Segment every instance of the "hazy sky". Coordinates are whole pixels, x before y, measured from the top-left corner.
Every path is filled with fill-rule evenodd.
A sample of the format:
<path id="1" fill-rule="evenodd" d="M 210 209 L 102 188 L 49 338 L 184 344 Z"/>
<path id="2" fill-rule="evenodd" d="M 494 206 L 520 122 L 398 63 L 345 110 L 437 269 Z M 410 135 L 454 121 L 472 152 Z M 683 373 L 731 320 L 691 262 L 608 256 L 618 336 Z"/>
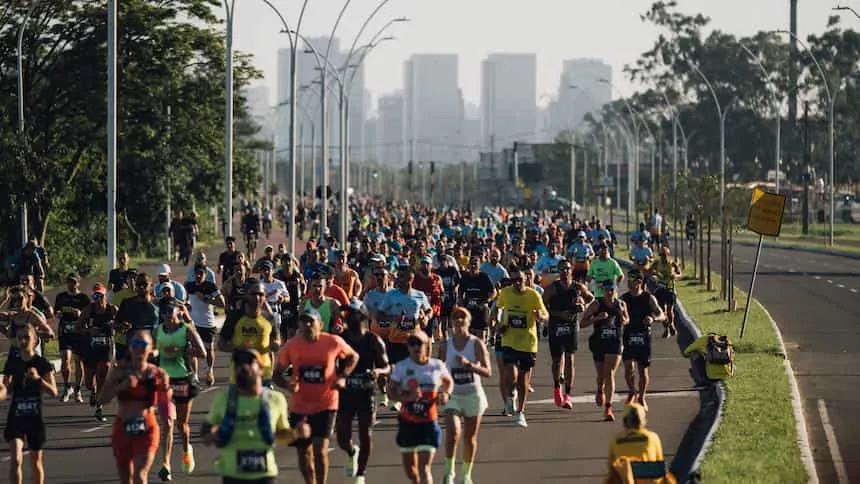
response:
<path id="1" fill-rule="evenodd" d="M 530 52 L 538 55 L 538 95 L 557 92 L 562 59 L 585 57 L 599 58 L 613 66 L 614 76 L 623 92 L 634 88 L 623 79 L 621 69 L 653 45 L 658 31 L 641 22 L 639 17 L 651 4 L 650 0 L 458 0 L 390 0 L 373 19 L 362 37 L 363 44 L 390 19 L 402 16 L 410 18 L 410 22 L 394 24 L 390 31 L 397 39 L 380 45 L 366 60 L 366 86 L 373 94 L 372 112 L 376 97 L 402 88 L 403 61 L 414 53 L 459 53 L 460 84 L 467 102 L 478 103 L 480 96 L 480 61 L 493 52 Z M 265 79 L 256 83 L 269 86 L 273 104 L 277 74 L 277 49 L 289 45 L 277 18 L 261 0 L 237 0 L 235 19 L 235 48 L 254 54 L 256 66 L 264 71 Z M 789 26 L 789 0 L 677 0 L 684 12 L 701 12 L 711 18 L 713 27 L 739 35 Z M 802 36 L 823 31 L 832 7 L 842 3 L 860 10 L 860 0 L 799 0 L 799 32 Z M 302 34 L 308 36 L 328 36 L 343 4 L 341 0 L 310 0 L 302 26 Z M 350 43 L 379 0 L 352 0 L 337 31 L 343 43 Z M 302 0 L 272 0 L 294 28 Z M 860 21 L 848 12 L 843 12 L 843 25 L 860 27 Z"/>

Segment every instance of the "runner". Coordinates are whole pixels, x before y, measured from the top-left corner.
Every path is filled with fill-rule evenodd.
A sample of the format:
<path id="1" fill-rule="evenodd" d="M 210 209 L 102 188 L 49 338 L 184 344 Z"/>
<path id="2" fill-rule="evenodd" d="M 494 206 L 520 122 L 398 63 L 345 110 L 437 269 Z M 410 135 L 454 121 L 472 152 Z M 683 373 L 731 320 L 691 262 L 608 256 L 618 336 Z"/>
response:
<path id="1" fill-rule="evenodd" d="M 629 317 L 629 323 L 624 329 L 622 359 L 624 363 L 625 377 L 629 393 L 626 403 L 640 403 L 647 411 L 646 392 L 650 380 L 648 369 L 651 362 L 651 324 L 664 321 L 666 317 L 655 297 L 645 290 L 645 283 L 639 272 L 631 271 L 628 283 L 629 292 L 621 296 L 626 306 Z M 635 375 L 638 369 L 639 378 L 638 391 L 636 386 Z"/>
<path id="2" fill-rule="evenodd" d="M 231 379 L 237 383 L 217 394 L 201 429 L 204 445 L 217 447 L 221 450 L 216 463 L 217 472 L 222 476 L 222 484 L 275 484 L 278 468 L 273 449 L 276 441 L 280 444 L 289 444 L 297 439 L 310 437 L 310 429 L 306 422 L 295 428 L 289 428 L 286 398 L 281 393 L 263 387 L 263 369 L 267 363 L 266 359 L 253 349 L 241 348 L 234 351 L 231 359 L 234 370 Z"/>
<path id="3" fill-rule="evenodd" d="M 159 414 L 161 418 L 163 441 L 162 465 L 158 475 L 163 482 L 171 481 L 171 459 L 173 450 L 174 422 L 179 426 L 183 440 L 183 472 L 189 474 L 194 471 L 195 465 L 193 450 L 190 441 L 191 434 L 189 421 L 192 407 L 192 401 L 199 392 L 199 384 L 191 377 L 192 371 L 185 355 L 189 352 L 196 356 L 205 357 L 206 353 L 203 342 L 193 327 L 180 321 L 181 309 L 175 305 L 167 304 L 160 307 L 161 323 L 155 331 L 155 345 L 159 354 L 158 365 L 169 376 L 172 399 L 159 402 Z"/>
<path id="4" fill-rule="evenodd" d="M 334 251 L 334 266 L 333 283 L 344 290 L 348 299 L 352 299 L 362 293 L 362 287 L 361 280 L 357 272 L 348 266 L 346 253 L 341 249 Z"/>
<path id="5" fill-rule="evenodd" d="M 447 404 L 454 385 L 453 380 L 443 361 L 430 357 L 430 338 L 422 331 L 415 331 L 406 339 L 409 355 L 394 368 L 388 390 L 388 396 L 402 405 L 398 417 L 398 429 L 395 442 L 402 452 L 402 464 L 407 477 L 412 484 L 429 484 L 433 482 L 431 468 L 434 455 L 440 444 L 441 436 L 441 429 L 438 423 L 438 406 Z"/>
<path id="6" fill-rule="evenodd" d="M 506 411 L 514 415 L 514 422 L 521 427 L 528 427 L 525 416 L 526 401 L 532 373 L 536 360 L 538 348 L 537 329 L 539 322 L 547 319 L 548 313 L 541 298 L 535 290 L 528 286 L 524 273 L 515 271 L 511 279 L 513 285 L 500 291 L 496 310 L 501 312 L 503 318 L 498 330 L 502 335 L 501 342 L 505 372 L 501 377 L 506 397 Z"/>
<path id="7" fill-rule="evenodd" d="M 7 359 L 3 371 L 3 381 L 0 385 L 0 400 L 5 400 L 11 391 L 11 401 L 3 437 L 10 445 L 10 484 L 23 484 L 23 449 L 26 442 L 30 455 L 33 483 L 45 483 L 45 474 L 43 458 L 43 448 L 47 439 L 45 422 L 42 411 L 42 392 L 55 397 L 58 393 L 52 364 L 45 358 L 36 354 L 35 350 L 38 339 L 35 329 L 31 324 L 18 328 L 15 337 L 19 351 L 17 357 Z"/>
<path id="8" fill-rule="evenodd" d="M 326 295 L 327 287 L 330 281 L 327 276 L 322 273 L 318 273 L 313 276 L 310 286 L 310 295 L 305 298 L 303 310 L 311 309 L 318 312 L 321 316 L 322 328 L 323 332 L 328 333 L 337 334 L 342 331 L 339 318 L 339 310 L 340 306 L 336 300 Z"/>
<path id="9" fill-rule="evenodd" d="M 73 273 L 66 277 L 67 290 L 57 295 L 55 301 L 57 324 L 57 331 L 59 335 L 59 346 L 61 362 L 61 372 L 65 389 L 61 394 L 61 399 L 65 403 L 74 397 L 80 403 L 84 402 L 79 394 L 84 371 L 80 355 L 81 349 L 81 338 L 77 331 L 77 323 L 82 310 L 89 305 L 90 299 L 80 291 L 80 277 Z M 74 380 L 70 380 L 73 375 Z"/>
<path id="10" fill-rule="evenodd" d="M 452 311 L 457 303 L 457 296 L 459 292 L 459 287 L 461 279 L 461 275 L 454 258 L 449 255 L 442 255 L 438 257 L 439 267 L 433 271 L 442 278 L 442 283 L 443 289 L 441 311 L 439 324 L 442 340 L 448 339 L 448 328 Z"/>
<path id="11" fill-rule="evenodd" d="M 90 406 L 95 407 L 95 417 L 97 421 L 103 422 L 107 420 L 103 415 L 103 408 L 97 398 L 98 393 L 104 386 L 110 362 L 113 358 L 114 349 L 112 343 L 113 325 L 117 315 L 117 308 L 107 303 L 106 294 L 106 288 L 100 283 L 96 283 L 92 291 L 92 302 L 83 310 L 78 322 L 78 330 L 85 335 L 82 344 L 82 355 L 85 371 L 85 383 L 90 392 Z"/>
<path id="12" fill-rule="evenodd" d="M 125 271 L 126 279 L 120 286 L 119 290 L 115 292 L 111 295 L 109 291 L 108 302 L 113 305 L 119 308 L 124 300 L 132 297 L 136 295 L 135 286 L 137 271 L 134 269 L 129 269 Z M 117 319 L 114 325 L 114 336 L 113 341 L 115 350 L 116 360 L 127 358 L 127 346 L 126 333 L 131 328 L 128 323 L 124 323 Z"/>
<path id="13" fill-rule="evenodd" d="M 118 309 L 116 317 L 118 332 L 123 332 L 123 342 L 127 337 L 127 333 L 133 331 L 146 331 L 151 333 L 157 325 L 159 320 L 158 308 L 154 303 L 151 278 L 146 273 L 139 273 L 134 283 L 136 295 L 123 300 Z M 117 361 L 128 356 L 117 354 Z"/>
<path id="14" fill-rule="evenodd" d="M 491 378 L 491 370 L 489 352 L 482 341 L 469 333 L 471 315 L 465 308 L 457 307 L 452 311 L 452 320 L 451 336 L 439 349 L 439 359 L 445 362 L 455 384 L 449 401 L 443 408 L 446 424 L 446 469 L 443 484 L 454 484 L 455 472 L 456 448 L 462 434 L 463 447 L 462 482 L 466 484 L 472 484 L 471 474 L 477 451 L 477 440 L 482 416 L 488 407 L 487 397 L 482 385 L 482 378 Z M 464 421 L 461 428 L 460 417 Z"/>
<path id="15" fill-rule="evenodd" d="M 559 280 L 549 285 L 542 297 L 549 312 L 548 337 L 550 354 L 552 359 L 553 388 L 553 396 L 556 406 L 568 409 L 573 409 L 573 401 L 571 395 L 575 374 L 574 357 L 578 348 L 579 324 L 578 317 L 594 298 L 584 285 L 574 281 L 570 262 L 565 260 L 558 264 Z"/>
<path id="16" fill-rule="evenodd" d="M 604 241 L 597 244 L 598 250 L 598 258 L 591 261 L 588 272 L 587 279 L 592 283 L 592 291 L 596 298 L 602 297 L 603 291 L 600 283 L 607 281 L 613 281 L 620 284 L 624 277 L 624 273 L 616 260 L 611 257 L 609 249 L 609 243 Z"/>
<path id="17" fill-rule="evenodd" d="M 263 377 L 264 385 L 270 386 L 272 377 L 272 353 L 277 351 L 281 342 L 278 327 L 273 325 L 263 314 L 266 303 L 264 285 L 258 281 L 250 280 L 244 288 L 245 296 L 242 306 L 242 312 L 227 318 L 219 334 L 218 347 L 219 351 L 232 352 L 237 348 L 251 348 L 259 352 L 263 360 Z M 231 368 L 231 379 L 236 372 Z"/>
<path id="18" fill-rule="evenodd" d="M 467 308 L 471 315 L 471 323 L 470 332 L 483 340 L 487 339 L 486 334 L 490 324 L 489 304 L 497 298 L 497 292 L 491 279 L 486 273 L 480 271 L 480 256 L 472 255 L 468 262 L 468 271 L 462 274 L 459 287 L 460 301 L 461 305 Z"/>
<path id="19" fill-rule="evenodd" d="M 339 390 L 345 388 L 346 382 L 358 363 L 358 354 L 338 336 L 323 333 L 320 315 L 316 310 L 308 309 L 300 314 L 300 336 L 288 341 L 278 354 L 274 375 L 277 384 L 291 392 L 289 421 L 292 427 L 305 420 L 311 426 L 311 439 L 298 439 L 292 444 L 297 450 L 300 470 L 307 484 L 323 484 L 327 482 L 329 466 L 328 457 L 329 442 L 339 402 Z M 289 381 L 283 375 L 291 365 L 295 369 Z"/>
<path id="20" fill-rule="evenodd" d="M 676 302 L 675 285 L 677 280 L 681 275 L 681 271 L 677 261 L 673 259 L 668 246 L 664 246 L 660 251 L 660 255 L 654 263 L 652 267 L 652 271 L 656 277 L 657 287 L 654 295 L 666 316 L 663 337 L 666 338 L 676 335 L 675 316 L 674 306 Z"/>
<path id="21" fill-rule="evenodd" d="M 622 351 L 622 327 L 630 322 L 625 303 L 617 298 L 617 286 L 614 280 L 607 280 L 599 283 L 602 294 L 590 304 L 583 315 L 581 322 L 581 327 L 594 326 L 594 331 L 589 340 L 589 347 L 592 353 L 597 373 L 597 380 L 596 403 L 598 407 L 604 406 L 604 417 L 606 421 L 615 421 L 612 405 L 615 392 L 615 374 L 621 361 Z"/>
<path id="22" fill-rule="evenodd" d="M 118 409 L 111 436 L 113 452 L 121 484 L 146 484 L 159 444 L 160 431 L 155 412 L 157 398 L 170 398 L 169 378 L 165 372 L 148 362 L 153 352 L 152 335 L 147 331 L 134 331 L 128 336 L 129 358 L 111 371 L 107 378 L 98 403 L 102 405 L 109 403 L 116 397 L 118 401 Z"/>
<path id="23" fill-rule="evenodd" d="M 417 329 L 424 329 L 432 312 L 427 296 L 423 292 L 412 288 L 414 274 L 410 268 L 403 268 L 398 272 L 395 282 L 395 288 L 387 292 L 378 306 L 377 319 L 382 322 L 388 323 L 392 325 L 389 337 L 388 353 L 391 364 L 395 365 L 409 356 L 407 341 L 410 335 Z"/>
<path id="24" fill-rule="evenodd" d="M 573 274 L 573 279 L 579 282 L 585 281 L 588 276 L 591 261 L 594 256 L 594 251 L 591 244 L 588 244 L 586 240 L 587 239 L 586 232 L 581 230 L 577 234 L 577 240 L 568 246 L 567 251 L 570 258 L 574 261 Z"/>
<path id="25" fill-rule="evenodd" d="M 356 477 L 355 484 L 364 484 L 366 470 L 371 451 L 372 441 L 372 429 L 376 422 L 376 410 L 375 391 L 380 376 L 390 374 L 390 367 L 384 343 L 378 336 L 368 331 L 368 311 L 360 301 L 355 300 L 343 310 L 346 330 L 341 336 L 358 354 L 358 364 L 347 380 L 345 389 L 341 390 L 336 422 L 336 430 L 339 447 L 346 452 L 348 457 L 345 472 L 346 477 Z M 358 419 L 359 445 L 355 447 L 352 437 L 352 423 Z"/>
<path id="26" fill-rule="evenodd" d="M 386 320 L 383 313 L 380 313 L 379 308 L 382 301 L 390 288 L 389 275 L 386 269 L 377 267 L 373 269 L 373 276 L 376 280 L 372 289 L 367 292 L 364 298 L 364 304 L 371 318 L 371 331 L 381 338 L 386 348 L 386 356 L 389 361 L 391 352 L 390 347 L 390 336 L 392 325 L 391 321 Z M 387 408 L 391 403 L 388 398 L 387 393 L 388 375 L 380 375 L 378 379 L 378 388 L 381 395 L 379 405 Z"/>
<path id="27" fill-rule="evenodd" d="M 225 307 L 225 302 L 223 296 L 213 282 L 206 280 L 207 274 L 205 266 L 198 264 L 194 268 L 194 279 L 186 284 L 186 289 L 189 295 L 190 315 L 197 333 L 204 344 L 205 354 L 207 365 L 206 382 L 208 386 L 214 385 L 215 351 L 215 344 L 217 329 L 214 311 L 214 307 Z M 190 368 L 195 380 L 198 380 L 198 358 L 193 357 Z"/>

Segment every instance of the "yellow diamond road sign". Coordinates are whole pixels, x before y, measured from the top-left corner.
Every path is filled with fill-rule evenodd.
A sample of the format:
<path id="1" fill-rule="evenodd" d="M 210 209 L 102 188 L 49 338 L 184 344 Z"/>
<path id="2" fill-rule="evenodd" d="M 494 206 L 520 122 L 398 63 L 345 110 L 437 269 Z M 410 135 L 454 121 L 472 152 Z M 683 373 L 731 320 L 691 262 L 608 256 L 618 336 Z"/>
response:
<path id="1" fill-rule="evenodd" d="M 780 233 L 786 200 L 785 195 L 770 193 L 756 187 L 753 191 L 747 225 L 748 230 L 752 231 L 761 235 L 778 237 Z"/>

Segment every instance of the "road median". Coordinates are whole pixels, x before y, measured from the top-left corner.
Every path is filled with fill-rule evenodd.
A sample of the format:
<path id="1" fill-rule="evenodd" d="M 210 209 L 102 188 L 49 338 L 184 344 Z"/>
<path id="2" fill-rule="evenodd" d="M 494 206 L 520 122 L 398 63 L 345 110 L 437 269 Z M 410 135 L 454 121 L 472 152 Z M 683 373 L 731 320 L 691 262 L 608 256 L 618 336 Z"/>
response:
<path id="1" fill-rule="evenodd" d="M 762 306 L 756 302 L 751 306 L 744 340 L 738 339 L 743 312 L 727 313 L 716 292 L 709 291 L 695 281 L 682 281 L 677 288 L 679 298 L 688 317 L 703 333 L 716 333 L 728 335 L 735 345 L 736 357 L 736 374 L 724 382 L 725 398 L 720 400 L 722 408 L 718 411 L 701 455 L 696 466 L 703 482 L 714 483 L 755 482 L 760 483 L 803 483 L 815 481 L 800 401 L 778 329 Z M 746 294 L 735 288 L 737 300 L 745 302 Z M 714 286 L 719 287 L 719 278 L 714 274 Z"/>

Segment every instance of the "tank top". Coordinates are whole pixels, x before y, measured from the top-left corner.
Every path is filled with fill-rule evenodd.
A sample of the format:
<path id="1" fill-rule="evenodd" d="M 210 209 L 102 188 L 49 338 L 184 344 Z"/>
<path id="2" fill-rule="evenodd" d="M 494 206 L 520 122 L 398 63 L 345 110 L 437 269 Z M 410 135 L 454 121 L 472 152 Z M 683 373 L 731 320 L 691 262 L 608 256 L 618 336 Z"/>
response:
<path id="1" fill-rule="evenodd" d="M 646 328 L 642 321 L 652 313 L 650 302 L 651 294 L 646 291 L 636 297 L 628 293 L 623 295 L 622 298 L 626 303 L 629 317 L 629 322 L 628 329 L 644 329 Z"/>
<path id="2" fill-rule="evenodd" d="M 470 361 L 475 362 L 477 359 L 475 347 L 477 337 L 469 335 L 465 345 L 462 351 L 458 351 L 455 346 L 453 336 L 447 340 L 446 363 L 455 385 L 454 384 L 453 394 L 472 394 L 482 387 L 481 377 L 467 368 L 459 364 L 458 359 L 461 355 Z"/>
<path id="3" fill-rule="evenodd" d="M 159 325 L 156 330 L 156 344 L 159 351 L 159 366 L 167 373 L 170 378 L 187 378 L 189 373 L 185 357 L 185 349 L 188 344 L 187 326 L 183 323 L 175 330 L 169 333 L 164 329 L 164 325 Z M 168 357 L 164 350 L 174 345 L 180 349 L 174 358 Z"/>
<path id="4" fill-rule="evenodd" d="M 616 300 L 611 303 L 606 302 L 604 298 L 599 298 L 599 305 L 596 315 L 605 312 L 609 314 L 609 318 L 599 323 L 595 324 L 595 332 L 598 332 L 604 328 L 617 330 L 621 325 L 620 321 L 621 315 L 619 300 Z"/>
<path id="5" fill-rule="evenodd" d="M 231 291 L 228 297 L 228 303 L 232 310 L 241 310 L 241 303 L 244 298 L 246 294 L 245 283 L 239 284 L 235 278 L 231 284 Z"/>
<path id="6" fill-rule="evenodd" d="M 552 297 L 549 301 L 548 309 L 551 311 L 570 311 L 576 309 L 576 299 L 579 295 L 579 288 L 574 284 L 568 287 L 564 286 L 561 281 L 553 281 L 554 293 Z M 574 321 L 559 321 L 555 318 L 551 318 L 554 324 L 569 324 Z"/>
<path id="7" fill-rule="evenodd" d="M 376 335 L 368 331 L 363 335 L 359 336 L 348 331 L 341 335 L 344 340 L 358 353 L 359 357 L 358 362 L 354 370 L 347 379 L 346 391 L 366 391 L 374 389 L 374 380 L 371 376 L 371 372 L 375 367 L 376 362 L 379 360 L 379 345 L 375 343 Z"/>
<path id="8" fill-rule="evenodd" d="M 144 372 L 143 377 L 138 379 L 136 385 L 125 390 L 120 391 L 117 395 L 117 401 L 122 402 L 136 400 L 145 402 L 146 407 L 153 407 L 156 403 L 156 393 L 160 383 L 158 376 L 159 374 L 153 365 L 149 365 Z M 123 367 L 127 374 L 132 373 L 130 364 L 125 363 Z"/>
<path id="9" fill-rule="evenodd" d="M 104 347 L 109 346 L 112 342 L 113 331 L 109 324 L 116 316 L 116 310 L 114 306 L 108 305 L 103 312 L 97 314 L 95 304 L 92 304 L 90 308 L 88 328 L 95 328 L 96 332 L 89 335 L 90 345 L 96 347 Z"/>

